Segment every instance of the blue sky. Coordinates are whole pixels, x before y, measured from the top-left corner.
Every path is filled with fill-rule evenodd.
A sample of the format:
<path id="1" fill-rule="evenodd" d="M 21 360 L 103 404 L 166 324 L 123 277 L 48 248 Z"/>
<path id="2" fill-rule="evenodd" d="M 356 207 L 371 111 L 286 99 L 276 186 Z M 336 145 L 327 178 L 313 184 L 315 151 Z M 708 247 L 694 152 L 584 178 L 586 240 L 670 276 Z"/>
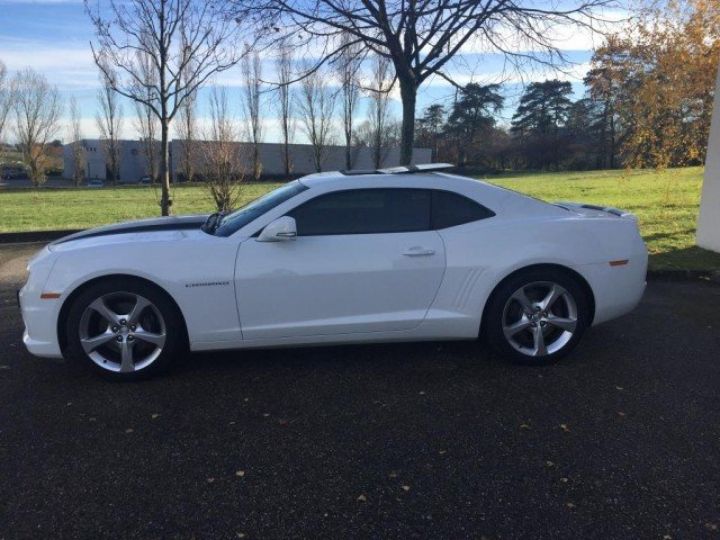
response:
<path id="1" fill-rule="evenodd" d="M 28 66 L 43 74 L 58 87 L 64 99 L 75 96 L 82 110 L 84 135 L 91 138 L 97 135 L 95 121 L 98 80 L 97 71 L 92 61 L 89 44 L 93 37 L 93 31 L 81 0 L 0 0 L 0 58 L 12 72 Z M 557 40 L 570 62 L 560 74 L 537 69 L 526 73 L 503 72 L 503 58 L 497 55 L 468 53 L 452 69 L 453 77 L 460 81 L 486 83 L 505 81 L 503 88 L 507 106 L 502 113 L 503 121 L 508 122 L 525 82 L 556 76 L 572 82 L 577 98 L 583 93 L 582 77 L 586 71 L 592 48 L 598 37 L 573 33 Z M 440 78 L 428 81 L 420 91 L 418 98 L 418 112 L 431 103 L 451 104 L 455 90 Z M 240 110 L 239 68 L 228 73 L 217 83 L 229 87 L 229 95 L 238 115 Z M 265 108 L 265 140 L 276 140 L 275 116 L 269 95 Z M 134 109 L 131 103 L 124 103 L 124 137 L 135 138 Z M 200 95 L 200 116 L 206 116 L 207 90 Z M 362 121 L 366 115 L 366 103 L 360 103 L 357 120 Z M 267 62 L 264 68 L 264 76 L 272 80 L 272 62 Z M 392 112 L 399 114 L 399 102 L 395 96 Z M 61 139 L 67 139 L 67 131 L 63 129 L 56 135 Z M 299 128 L 296 135 L 299 142 L 304 142 L 302 133 Z"/>

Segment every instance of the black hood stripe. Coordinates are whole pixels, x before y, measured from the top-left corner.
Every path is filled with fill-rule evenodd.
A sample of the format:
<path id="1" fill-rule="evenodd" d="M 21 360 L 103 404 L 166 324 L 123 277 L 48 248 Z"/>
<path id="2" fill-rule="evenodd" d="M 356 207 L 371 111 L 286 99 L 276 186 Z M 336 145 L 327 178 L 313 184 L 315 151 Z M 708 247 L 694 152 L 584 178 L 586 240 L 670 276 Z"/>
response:
<path id="1" fill-rule="evenodd" d="M 50 245 L 56 245 L 71 241 L 96 237 L 133 233 L 154 232 L 199 229 L 206 220 L 208 216 L 190 216 L 192 217 L 174 218 L 160 222 L 143 222 L 131 223 L 121 226 L 111 226 L 107 228 L 90 229 L 66 236 L 55 241 Z"/>

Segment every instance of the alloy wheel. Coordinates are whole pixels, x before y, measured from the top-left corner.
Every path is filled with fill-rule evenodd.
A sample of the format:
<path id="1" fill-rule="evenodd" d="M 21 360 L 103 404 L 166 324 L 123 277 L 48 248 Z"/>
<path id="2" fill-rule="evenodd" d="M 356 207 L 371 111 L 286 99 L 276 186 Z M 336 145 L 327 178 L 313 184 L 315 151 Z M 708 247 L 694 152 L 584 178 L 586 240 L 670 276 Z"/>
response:
<path id="1" fill-rule="evenodd" d="M 577 303 L 568 290 L 556 283 L 548 281 L 536 281 L 522 286 L 511 295 L 504 306 L 502 317 L 502 329 L 506 340 L 515 350 L 529 357 L 543 357 L 557 352 L 567 345 L 573 337 L 578 327 L 578 312 Z"/>
<path id="2" fill-rule="evenodd" d="M 79 332 L 80 343 L 84 351 L 93 362 L 102 368 L 111 372 L 128 373 L 144 369 L 154 362 L 161 354 L 167 338 L 165 322 L 159 309 L 148 299 L 138 294 L 127 292 L 116 292 L 103 295 L 97 298 L 86 307 L 80 319 Z"/>

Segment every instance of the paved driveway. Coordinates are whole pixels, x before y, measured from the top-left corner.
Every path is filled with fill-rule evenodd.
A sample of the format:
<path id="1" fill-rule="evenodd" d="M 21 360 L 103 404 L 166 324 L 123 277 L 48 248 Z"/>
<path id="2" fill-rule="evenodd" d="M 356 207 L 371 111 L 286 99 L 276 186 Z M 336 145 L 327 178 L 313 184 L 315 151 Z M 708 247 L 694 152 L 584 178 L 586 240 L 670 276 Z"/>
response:
<path id="1" fill-rule="evenodd" d="M 442 537 L 683 538 L 718 537 L 720 521 L 720 287 L 699 283 L 651 283 L 643 304 L 634 314 L 591 330 L 576 353 L 558 366 L 539 369 L 514 367 L 481 353 L 474 343 L 422 344 L 244 352 L 192 356 L 167 377 L 135 384 L 116 384 L 69 375 L 61 363 L 32 358 L 20 343 L 21 321 L 14 308 L 14 289 L 30 247 L 0 248 L 0 537 L 175 537 L 179 538 L 396 537 Z"/>

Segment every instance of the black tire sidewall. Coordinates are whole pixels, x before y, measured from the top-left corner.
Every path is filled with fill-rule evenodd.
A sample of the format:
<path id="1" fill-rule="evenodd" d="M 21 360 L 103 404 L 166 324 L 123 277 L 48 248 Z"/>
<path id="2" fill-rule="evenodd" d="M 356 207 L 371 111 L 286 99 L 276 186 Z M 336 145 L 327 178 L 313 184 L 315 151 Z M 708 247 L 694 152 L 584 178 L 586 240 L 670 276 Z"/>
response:
<path id="1" fill-rule="evenodd" d="M 115 278 L 100 281 L 89 285 L 74 298 L 61 327 L 65 333 L 66 340 L 65 357 L 74 367 L 78 367 L 85 371 L 90 371 L 108 380 L 123 381 L 140 380 L 157 374 L 167 370 L 175 358 L 185 352 L 187 340 L 182 318 L 174 304 L 163 291 L 142 281 L 129 278 Z M 129 373 L 112 372 L 97 365 L 85 352 L 80 342 L 79 329 L 81 318 L 86 307 L 99 297 L 114 292 L 125 292 L 137 294 L 146 298 L 156 306 L 164 319 L 167 338 L 161 353 L 155 361 L 143 369 Z"/>
<path id="2" fill-rule="evenodd" d="M 568 273 L 561 270 L 551 269 L 531 269 L 524 271 L 520 271 L 506 279 L 495 289 L 490 298 L 483 322 L 486 328 L 486 333 L 489 343 L 497 354 L 518 364 L 539 366 L 551 364 L 559 360 L 571 352 L 577 345 L 589 324 L 591 317 L 591 306 L 585 290 L 575 277 Z M 503 332 L 503 314 L 506 303 L 512 294 L 524 285 L 540 281 L 554 282 L 566 289 L 574 299 L 577 306 L 578 318 L 576 329 L 573 336 L 563 348 L 551 354 L 540 357 L 534 357 L 526 355 L 518 351 L 509 344 Z"/>

